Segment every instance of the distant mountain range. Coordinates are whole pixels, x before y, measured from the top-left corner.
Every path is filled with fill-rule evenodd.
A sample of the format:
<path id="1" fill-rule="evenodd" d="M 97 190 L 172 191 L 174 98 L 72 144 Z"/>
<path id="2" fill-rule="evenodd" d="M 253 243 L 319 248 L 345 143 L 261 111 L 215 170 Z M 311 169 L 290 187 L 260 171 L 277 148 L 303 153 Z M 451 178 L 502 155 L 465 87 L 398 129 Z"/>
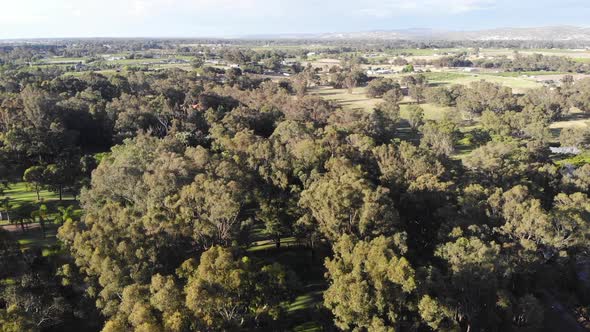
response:
<path id="1" fill-rule="evenodd" d="M 425 39 L 448 40 L 515 40 L 558 41 L 590 41 L 590 28 L 570 26 L 555 26 L 551 27 L 515 28 L 501 28 L 484 30 L 466 31 L 450 31 L 430 29 L 409 29 L 387 30 L 380 30 L 361 32 L 331 33 L 305 34 L 291 34 L 256 36 L 249 36 L 249 38 L 273 38 L 296 39 L 342 40 L 351 39 L 401 40 L 416 40 Z"/>

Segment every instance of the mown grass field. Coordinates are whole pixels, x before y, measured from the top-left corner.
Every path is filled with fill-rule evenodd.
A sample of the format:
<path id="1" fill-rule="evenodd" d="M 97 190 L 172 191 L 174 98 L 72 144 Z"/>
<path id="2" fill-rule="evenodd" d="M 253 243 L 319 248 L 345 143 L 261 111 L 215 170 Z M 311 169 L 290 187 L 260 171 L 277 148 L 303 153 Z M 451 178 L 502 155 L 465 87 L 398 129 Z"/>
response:
<path id="1" fill-rule="evenodd" d="M 532 79 L 527 78 L 515 77 L 506 77 L 498 76 L 491 74 L 470 74 L 452 81 L 448 83 L 467 85 L 471 83 L 483 80 L 494 83 L 509 87 L 513 89 L 515 93 L 521 93 L 529 89 L 539 88 L 543 86 L 542 84 Z"/>
<path id="2" fill-rule="evenodd" d="M 527 90 L 542 87 L 543 84 L 530 77 L 522 77 L 526 73 L 511 73 L 503 75 L 502 73 L 489 73 L 483 72 L 479 73 L 471 73 L 460 71 L 435 71 L 420 73 L 426 77 L 431 85 L 448 85 L 453 84 L 468 85 L 471 83 L 483 80 L 512 88 L 517 93 L 521 93 Z M 383 77 L 395 79 L 399 79 L 405 76 L 416 75 L 416 73 L 412 73 L 410 74 L 395 74 L 383 75 Z M 555 75 L 555 73 L 547 72 L 544 75 Z"/>
<path id="3" fill-rule="evenodd" d="M 568 128 L 586 128 L 590 129 L 590 114 L 584 112 L 576 108 L 572 108 L 568 114 L 564 116 L 562 120 L 558 121 L 552 123 L 549 128 L 553 136 L 555 142 L 557 142 L 560 134 L 563 129 Z"/>
<path id="4" fill-rule="evenodd" d="M 519 77 L 524 75 L 525 76 L 535 76 L 556 75 L 565 75 L 570 73 L 564 72 L 540 71 L 524 71 L 522 72 L 503 72 L 488 74 L 486 75 L 491 75 L 505 77 Z"/>
<path id="5" fill-rule="evenodd" d="M 370 110 L 375 107 L 381 100 L 374 98 L 368 98 L 366 95 L 366 87 L 357 87 L 350 93 L 345 89 L 335 89 L 331 87 L 318 87 L 310 91 L 311 94 L 320 96 L 325 99 L 334 101 L 346 109 Z"/>
<path id="6" fill-rule="evenodd" d="M 88 59 L 84 57 L 51 57 L 53 58 L 49 58 L 41 60 L 42 63 L 54 64 L 55 63 L 68 63 L 75 64 L 80 62 L 84 63 Z"/>
<path id="7" fill-rule="evenodd" d="M 470 50 L 466 48 L 443 48 L 439 49 L 435 48 L 427 48 L 425 49 L 397 49 L 389 50 L 387 54 L 393 55 L 397 55 L 406 54 L 414 56 L 430 56 L 456 53 L 467 52 Z"/>

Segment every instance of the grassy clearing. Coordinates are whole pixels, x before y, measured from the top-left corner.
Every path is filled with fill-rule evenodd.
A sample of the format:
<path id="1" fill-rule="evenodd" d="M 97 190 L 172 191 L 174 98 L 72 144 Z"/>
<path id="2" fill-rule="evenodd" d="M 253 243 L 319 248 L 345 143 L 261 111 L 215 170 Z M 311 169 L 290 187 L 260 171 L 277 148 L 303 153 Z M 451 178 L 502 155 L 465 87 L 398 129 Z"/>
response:
<path id="1" fill-rule="evenodd" d="M 275 242 L 269 239 L 258 241 L 253 242 L 253 246 L 248 249 L 248 252 L 253 252 L 274 249 L 272 248 L 276 248 L 276 246 Z M 286 238 L 282 238 L 281 241 L 281 247 L 291 247 L 299 245 L 294 237 L 288 237 Z"/>
<path id="2" fill-rule="evenodd" d="M 426 49 L 395 49 L 388 52 L 392 55 L 396 55 L 407 54 L 415 56 L 428 56 L 441 55 L 449 53 L 454 53 L 467 52 L 469 49 L 451 48 L 443 48 L 441 49 L 430 48 Z"/>
<path id="3" fill-rule="evenodd" d="M 471 83 L 483 80 L 494 83 L 502 85 L 513 89 L 517 93 L 526 91 L 530 89 L 539 88 L 543 86 L 542 84 L 532 79 L 517 77 L 507 77 L 497 76 L 494 74 L 471 74 L 457 79 L 452 82 L 454 84 L 458 84 L 467 85 Z"/>
<path id="4" fill-rule="evenodd" d="M 563 120 L 552 123 L 549 128 L 553 136 L 555 143 L 557 140 L 562 130 L 566 128 L 590 128 L 590 114 L 584 112 L 576 108 L 573 108 L 568 115 L 565 116 Z"/>
<path id="5" fill-rule="evenodd" d="M 424 110 L 424 120 L 439 120 L 443 119 L 446 113 L 453 111 L 453 107 L 446 107 L 425 103 L 427 104 L 422 104 L 418 105 Z M 408 97 L 400 105 L 400 117 L 403 119 L 408 119 L 409 117 L 408 112 L 408 108 L 413 104 Z"/>
<path id="6" fill-rule="evenodd" d="M 75 64 L 81 62 L 83 63 L 86 62 L 87 58 L 81 57 L 51 57 L 53 58 L 49 58 L 41 60 L 42 62 L 51 64 L 56 63 L 70 63 Z"/>
<path id="7" fill-rule="evenodd" d="M 441 85 L 457 84 L 464 85 L 468 85 L 473 82 L 484 80 L 512 88 L 517 92 L 523 92 L 527 90 L 542 87 L 543 85 L 532 78 L 526 77 L 520 77 L 523 75 L 529 75 L 524 73 L 487 73 L 483 72 L 479 73 L 471 73 L 455 71 L 447 71 L 443 72 L 428 72 L 422 73 L 428 80 L 430 84 Z M 416 75 L 417 73 L 411 74 L 398 74 L 384 75 L 384 77 L 395 79 L 400 79 L 405 76 L 412 75 Z M 548 72 L 543 72 L 544 75 L 553 75 L 556 73 Z M 530 72 L 529 76 L 533 76 L 534 72 Z"/>
<path id="8" fill-rule="evenodd" d="M 543 71 L 525 71 L 523 72 L 502 72 L 489 74 L 487 73 L 484 75 L 489 75 L 505 77 L 519 77 L 524 75 L 527 76 L 534 76 L 555 75 L 562 75 L 571 74 L 566 72 Z"/>
<path id="9" fill-rule="evenodd" d="M 14 203 L 16 207 L 23 203 L 30 203 L 34 204 L 43 203 L 59 202 L 59 197 L 56 193 L 46 190 L 47 189 L 40 190 L 39 194 L 40 200 L 38 200 L 36 192 L 24 182 L 17 183 L 14 183 L 9 185 L 8 189 L 4 190 L 4 194 L 0 196 L 0 200 L 8 198 Z M 64 193 L 62 203 L 75 203 L 74 198 L 71 194 Z"/>
<path id="10" fill-rule="evenodd" d="M 304 310 L 308 308 L 313 307 L 317 304 L 321 303 L 322 299 L 323 291 L 311 291 L 297 297 L 294 302 L 291 303 L 288 308 L 288 312 L 294 312 L 300 310 Z"/>
<path id="11" fill-rule="evenodd" d="M 590 126 L 590 114 L 582 111 L 576 108 L 572 108 L 572 110 L 566 115 L 562 121 L 558 121 L 551 124 L 550 128 L 569 128 L 582 127 L 586 127 Z"/>
<path id="12" fill-rule="evenodd" d="M 590 151 L 586 151 L 581 154 L 576 156 L 566 157 L 568 158 L 562 158 L 556 161 L 557 164 L 562 166 L 569 165 L 573 165 L 574 167 L 578 167 L 582 166 L 586 164 L 590 164 Z"/>
<path id="13" fill-rule="evenodd" d="M 354 89 L 350 95 L 346 89 L 335 89 L 331 87 L 320 87 L 315 89 L 311 90 L 311 94 L 320 96 L 326 99 L 334 101 L 341 105 L 345 109 L 354 109 L 370 111 L 378 104 L 381 102 L 381 98 L 370 98 L 366 96 L 366 87 L 359 87 Z M 442 119 L 445 113 L 452 110 L 452 107 L 443 107 L 431 104 L 421 104 L 420 106 L 424 109 L 425 115 L 425 119 L 436 120 Z M 405 119 L 407 119 L 407 109 L 412 102 L 411 98 L 405 97 L 400 106 L 400 116 Z"/>
<path id="14" fill-rule="evenodd" d="M 436 83 L 453 83 L 453 81 L 464 78 L 469 76 L 471 75 L 455 72 L 427 72 L 422 74 L 427 78 L 429 82 Z"/>
<path id="15" fill-rule="evenodd" d="M 320 96 L 328 100 L 334 101 L 341 105 L 345 109 L 372 110 L 380 101 L 380 99 L 366 97 L 366 87 L 359 87 L 354 89 L 350 95 L 346 89 L 335 89 L 331 87 L 320 87 L 315 89 L 311 90 L 311 94 Z"/>
<path id="16" fill-rule="evenodd" d="M 137 59 L 123 59 L 110 61 L 106 61 L 106 63 L 110 64 L 123 65 L 135 65 L 150 64 L 163 62 L 168 60 L 165 58 L 141 58 Z"/>
<path id="17" fill-rule="evenodd" d="M 55 220 L 59 213 L 58 207 L 63 207 L 74 206 L 73 218 L 79 218 L 82 212 L 79 207 L 79 203 L 70 195 L 64 195 L 63 200 L 59 201 L 58 194 L 45 190 L 40 191 L 40 198 L 38 201 L 36 192 L 28 187 L 26 183 L 21 182 L 8 185 L 9 186 L 0 197 L 0 201 L 9 198 L 11 220 L 12 226 L 5 220 L 0 221 L 0 226 L 11 229 L 22 250 L 39 248 L 44 256 L 50 256 L 62 254 L 60 247 L 58 246 L 56 236 L 59 225 L 55 224 Z M 29 213 L 39 209 L 41 205 L 46 205 L 48 212 L 46 218 L 46 229 L 45 236 L 39 226 L 34 223 Z M 25 227 L 24 233 L 21 228 L 21 219 Z M 27 214 L 18 216 L 26 210 Z"/>

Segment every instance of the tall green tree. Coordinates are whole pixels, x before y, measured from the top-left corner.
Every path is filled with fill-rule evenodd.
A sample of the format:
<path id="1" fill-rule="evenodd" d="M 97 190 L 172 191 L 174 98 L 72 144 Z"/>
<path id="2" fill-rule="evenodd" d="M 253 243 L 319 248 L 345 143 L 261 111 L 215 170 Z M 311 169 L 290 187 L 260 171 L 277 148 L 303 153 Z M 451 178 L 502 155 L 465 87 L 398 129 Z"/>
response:
<path id="1" fill-rule="evenodd" d="M 331 284 L 324 294 L 324 304 L 334 313 L 336 326 L 343 330 L 397 331 L 405 326 L 401 317 L 410 304 L 413 292 L 417 289 L 416 273 L 407 259 L 402 256 L 405 251 L 405 245 L 399 237 L 378 237 L 370 241 L 363 241 L 355 242 L 354 238 L 345 234 L 334 246 L 334 257 L 326 259 L 327 275 Z"/>
<path id="2" fill-rule="evenodd" d="M 399 224 L 399 218 L 397 212 L 393 207 L 393 203 L 388 196 L 388 190 L 380 186 L 376 186 L 366 179 L 364 173 L 359 166 L 353 166 L 350 161 L 340 158 L 333 158 L 326 163 L 327 173 L 321 176 L 302 192 L 300 203 L 301 207 L 308 209 L 310 214 L 319 226 L 319 231 L 329 240 L 335 242 L 344 234 L 355 236 L 362 239 L 375 237 L 380 235 L 393 233 Z"/>
<path id="3" fill-rule="evenodd" d="M 23 175 L 23 180 L 33 187 L 36 193 L 38 202 L 40 199 L 40 192 L 43 186 L 46 182 L 46 178 L 44 174 L 45 168 L 41 166 L 33 166 L 27 169 L 26 169 Z"/>

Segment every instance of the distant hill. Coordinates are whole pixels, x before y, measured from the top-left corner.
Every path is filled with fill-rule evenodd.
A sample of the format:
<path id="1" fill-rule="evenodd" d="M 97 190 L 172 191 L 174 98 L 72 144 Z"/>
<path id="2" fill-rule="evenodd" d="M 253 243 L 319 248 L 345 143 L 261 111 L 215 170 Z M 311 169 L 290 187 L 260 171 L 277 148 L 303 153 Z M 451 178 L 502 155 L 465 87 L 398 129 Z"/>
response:
<path id="1" fill-rule="evenodd" d="M 590 28 L 586 28 L 569 26 L 558 26 L 556 27 L 517 28 L 503 28 L 477 31 L 457 32 L 450 32 L 445 34 L 446 39 L 481 40 L 542 40 L 563 41 L 590 40 Z"/>
<path id="2" fill-rule="evenodd" d="M 326 33 L 310 34 L 292 34 L 260 36 L 249 36 L 255 38 L 315 39 L 333 40 L 342 39 L 367 39 L 390 40 L 414 40 L 427 39 L 450 40 L 527 40 L 568 41 L 590 41 L 590 28 L 577 27 L 571 26 L 555 26 L 551 27 L 515 28 L 501 28 L 485 30 L 467 31 L 449 31 L 430 29 L 410 29 L 388 30 L 380 30 L 361 32 Z"/>

